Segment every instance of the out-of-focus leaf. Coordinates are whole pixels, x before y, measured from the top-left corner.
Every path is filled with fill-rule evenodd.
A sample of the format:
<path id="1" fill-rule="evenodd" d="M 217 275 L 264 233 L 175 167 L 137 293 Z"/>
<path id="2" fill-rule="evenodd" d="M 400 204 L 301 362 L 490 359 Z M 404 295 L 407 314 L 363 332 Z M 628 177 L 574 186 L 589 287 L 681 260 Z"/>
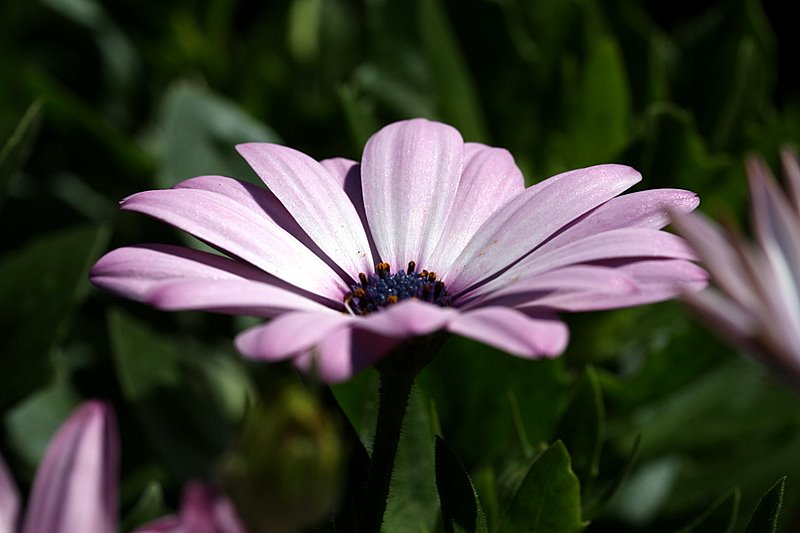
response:
<path id="1" fill-rule="evenodd" d="M 0 375 L 14 377 L 5 380 L 0 395 L 0 409 L 19 401 L 23 396 L 50 381 L 53 371 L 52 350 L 63 334 L 72 312 L 85 295 L 89 286 L 86 280 L 91 263 L 105 245 L 109 232 L 105 226 L 81 226 L 42 236 L 20 249 L 5 254 L 0 260 L 0 354 Z"/>
<path id="2" fill-rule="evenodd" d="M 261 183 L 252 171 L 236 153 L 234 144 L 246 142 L 278 142 L 278 136 L 267 127 L 245 113 L 242 109 L 207 90 L 187 82 L 175 83 L 167 92 L 160 117 L 162 133 L 158 149 L 162 168 L 157 180 L 160 187 L 170 187 L 185 179 L 201 175 L 220 174 Z"/>
<path id="3" fill-rule="evenodd" d="M 598 474 L 599 463 L 603 440 L 604 426 L 604 410 L 601 390 L 595 372 L 588 366 L 571 401 L 563 415 L 555 432 L 555 437 L 561 440 L 569 451 L 573 470 L 581 481 L 584 490 Z"/>
<path id="4" fill-rule="evenodd" d="M 634 472 L 626 484 L 622 486 L 617 497 L 613 501 L 610 506 L 610 513 L 634 525 L 642 527 L 655 519 L 666 504 L 676 482 L 681 466 L 681 461 L 672 456 L 666 456 L 640 465 Z"/>
<path id="5" fill-rule="evenodd" d="M 203 475 L 227 443 L 232 421 L 225 416 L 224 407 L 200 368 L 205 353 L 194 353 L 185 357 L 182 345 L 119 310 L 111 310 L 108 316 L 108 324 L 117 374 L 124 396 L 133 406 L 150 440 L 179 478 L 183 480 Z"/>
<path id="6" fill-rule="evenodd" d="M 740 490 L 737 488 L 724 495 L 714 502 L 709 508 L 690 524 L 686 527 L 678 531 L 678 533 L 703 533 L 708 532 L 731 533 L 737 518 L 740 496 Z"/>
<path id="7" fill-rule="evenodd" d="M 627 146 L 631 137 L 631 103 L 625 67 L 618 44 L 613 37 L 607 35 L 600 38 L 593 44 L 585 65 L 576 84 L 576 88 L 566 102 L 567 129 L 555 145 L 564 164 L 570 168 L 580 167 L 611 160 Z"/>
<path id="8" fill-rule="evenodd" d="M 374 113 L 373 106 L 366 100 L 358 96 L 352 87 L 348 86 L 344 86 L 339 89 L 338 93 L 339 97 L 356 151 L 361 150 L 370 136 L 378 129 L 378 123 Z"/>
<path id="9" fill-rule="evenodd" d="M 778 526 L 779 516 L 782 509 L 785 487 L 786 477 L 782 477 L 769 489 L 765 492 L 760 501 L 745 529 L 745 533 L 776 533 Z"/>
<path id="10" fill-rule="evenodd" d="M 164 502 L 164 496 L 162 486 L 157 482 L 149 482 L 145 488 L 135 505 L 131 510 L 124 518 L 120 529 L 123 531 L 130 531 L 137 527 L 160 517 L 164 516 L 166 509 Z"/>
<path id="11" fill-rule="evenodd" d="M 32 473 L 42 457 L 52 437 L 59 427 L 79 401 L 77 394 L 69 385 L 62 383 L 56 383 L 34 393 L 7 413 L 5 419 L 5 426 L 10 444 L 18 455 L 26 462 Z M 3 382 L 12 381 L 7 379 Z"/>
<path id="12" fill-rule="evenodd" d="M 293 0 L 290 5 L 288 25 L 287 29 L 289 50 L 297 61 L 306 62 L 316 59 L 320 52 L 319 48 L 320 42 L 320 29 L 323 5 L 322 0 Z"/>
<path id="13" fill-rule="evenodd" d="M 447 445 L 443 438 L 437 435 L 436 439 L 435 456 L 436 481 L 442 513 L 442 519 L 445 533 L 463 532 L 484 533 L 488 531 L 484 513 L 472 483 L 462 463 Z"/>
<path id="14" fill-rule="evenodd" d="M 586 525 L 581 521 L 580 484 L 570 466 L 570 457 L 564 445 L 559 441 L 552 445 L 534 460 L 509 506 L 499 530 L 511 532 L 564 533 L 581 531 Z"/>
<path id="15" fill-rule="evenodd" d="M 429 64 L 437 105 L 442 119 L 458 128 L 467 141 L 487 141 L 486 132 L 480 104 L 464 58 L 443 8 L 439 0 L 419 0 L 419 24 L 423 47 Z"/>
<path id="16" fill-rule="evenodd" d="M 639 456 L 639 448 L 641 439 L 637 438 L 634 443 L 627 459 L 622 467 L 618 472 L 608 483 L 595 493 L 592 493 L 588 501 L 584 500 L 583 518 L 590 521 L 598 514 L 609 504 L 628 478 L 635 465 L 637 464 Z"/>
<path id="17" fill-rule="evenodd" d="M 42 106 L 40 101 L 36 101 L 28 108 L 11 136 L 4 144 L 0 152 L 0 209 L 5 200 L 9 189 L 11 178 L 23 165 L 29 155 L 38 131 L 38 127 L 41 120 L 41 110 Z"/>

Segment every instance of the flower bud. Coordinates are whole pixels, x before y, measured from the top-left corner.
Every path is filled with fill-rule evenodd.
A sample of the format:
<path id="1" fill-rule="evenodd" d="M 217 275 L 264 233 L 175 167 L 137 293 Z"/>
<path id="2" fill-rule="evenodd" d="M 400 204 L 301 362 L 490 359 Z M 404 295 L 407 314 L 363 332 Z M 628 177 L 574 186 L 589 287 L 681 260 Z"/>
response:
<path id="1" fill-rule="evenodd" d="M 249 533 L 284 532 L 296 531 L 319 523 L 331 515 L 338 498 L 341 478 L 342 448 L 338 433 L 338 426 L 329 413 L 314 397 L 301 387 L 287 386 L 268 404 L 256 404 L 250 408 L 244 418 L 237 444 L 222 463 L 222 481 L 225 491 L 234 503 L 240 516 L 246 524 Z"/>

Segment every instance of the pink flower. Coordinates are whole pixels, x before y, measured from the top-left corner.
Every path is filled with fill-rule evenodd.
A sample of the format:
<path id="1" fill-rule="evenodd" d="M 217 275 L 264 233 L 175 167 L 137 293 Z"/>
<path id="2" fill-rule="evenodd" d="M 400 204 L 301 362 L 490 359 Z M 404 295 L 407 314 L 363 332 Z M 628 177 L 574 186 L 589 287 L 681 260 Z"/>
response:
<path id="1" fill-rule="evenodd" d="M 178 515 L 164 517 L 137 529 L 134 533 L 246 533 L 230 501 L 211 487 L 197 482 L 190 482 L 185 486 L 182 507 Z"/>
<path id="2" fill-rule="evenodd" d="M 782 377 L 800 387 L 800 169 L 796 155 L 784 149 L 782 156 L 787 185 L 787 195 L 783 194 L 767 166 L 761 159 L 751 158 L 747 164 L 751 201 L 751 219 L 756 243 L 747 243 L 738 235 L 723 230 L 707 218 L 697 215 L 675 215 L 675 225 L 694 248 L 709 270 L 715 288 L 686 296 L 686 301 L 708 323 L 734 345 L 745 349 Z"/>
<path id="3" fill-rule="evenodd" d="M 519 169 L 508 151 L 463 141 L 457 130 L 444 124 L 417 119 L 390 124 L 368 139 L 360 164 L 344 159 L 315 160 L 291 148 L 270 144 L 246 144 L 236 147 L 270 190 L 224 177 L 206 176 L 189 179 L 168 190 L 140 192 L 123 200 L 122 209 L 140 212 L 182 229 L 226 253 L 226 257 L 175 246 L 147 245 L 116 249 L 97 261 L 90 278 L 97 286 L 165 310 L 201 310 L 253 315 L 272 319 L 237 336 L 236 346 L 247 357 L 271 361 L 290 359 L 302 370 L 313 368 L 325 382 L 340 381 L 373 364 L 412 337 L 444 331 L 469 337 L 522 357 L 556 356 L 565 349 L 569 333 L 558 312 L 606 309 L 668 299 L 682 290 L 703 288 L 706 274 L 691 262 L 694 256 L 682 239 L 660 230 L 668 222 L 668 210 L 690 211 L 699 204 L 695 193 L 665 188 L 615 197 L 642 179 L 637 171 L 621 165 L 602 165 L 563 173 L 526 189 Z"/>
<path id="4" fill-rule="evenodd" d="M 90 401 L 78 408 L 61 427 L 51 442 L 35 477 L 24 520 L 20 523 L 20 499 L 15 485 L 4 463 L 0 458 L 0 533 L 72 533 L 76 532 L 115 533 L 117 528 L 117 486 L 119 445 L 113 414 L 108 406 L 100 402 Z"/>

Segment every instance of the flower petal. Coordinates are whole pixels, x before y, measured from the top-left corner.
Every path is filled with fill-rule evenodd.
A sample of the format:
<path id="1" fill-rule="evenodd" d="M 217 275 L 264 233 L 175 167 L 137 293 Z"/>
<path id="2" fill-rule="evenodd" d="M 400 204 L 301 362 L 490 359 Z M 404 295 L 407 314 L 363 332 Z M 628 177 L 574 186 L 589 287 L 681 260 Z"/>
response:
<path id="1" fill-rule="evenodd" d="M 625 190 L 640 180 L 642 176 L 632 168 L 619 165 L 600 165 L 570 172 L 557 176 L 528 189 L 492 215 L 481 227 L 456 260 L 451 270 L 443 274 L 451 292 L 456 294 L 506 268 L 529 253 L 554 233 L 575 219 Z"/>
<path id="2" fill-rule="evenodd" d="M 369 139 L 364 149 L 362 164 L 362 181 L 364 206 L 375 243 L 382 260 L 397 268 L 402 268 L 411 260 L 425 268 L 443 231 L 455 197 L 461 175 L 464 158 L 463 141 L 458 131 L 447 125 L 420 119 L 389 124 Z"/>
<path id="3" fill-rule="evenodd" d="M 706 286 L 708 277 L 705 271 L 693 263 L 681 260 L 644 260 L 610 269 L 634 281 L 633 286 L 627 290 L 610 285 L 599 285 L 591 289 L 580 291 L 559 291 L 546 295 L 539 299 L 518 307 L 524 309 L 545 308 L 550 310 L 575 312 L 603 310 L 634 306 L 663 301 L 688 292 L 696 292 Z"/>
<path id="4" fill-rule="evenodd" d="M 690 260 L 694 259 L 694 254 L 687 244 L 678 236 L 661 231 L 643 228 L 625 228 L 592 235 L 572 243 L 541 254 L 535 252 L 498 277 L 478 287 L 469 293 L 470 298 L 498 291 L 517 281 L 570 265 L 614 259 L 655 257 Z"/>
<path id="5" fill-rule="evenodd" d="M 796 212 L 800 214 L 800 162 L 795 151 L 792 148 L 786 147 L 781 150 L 781 156 L 786 182 L 787 195 L 791 202 Z"/>
<path id="6" fill-rule="evenodd" d="M 166 245 L 143 245 L 117 249 L 103 256 L 93 267 L 90 279 L 97 286 L 135 300 L 148 303 L 162 309 L 171 310 L 205 310 L 237 314 L 241 313 L 269 317 L 281 311 L 294 310 L 325 310 L 325 306 L 297 293 L 293 286 L 284 283 L 251 266 L 212 254 L 182 247 Z"/>
<path id="7" fill-rule="evenodd" d="M 406 299 L 377 312 L 366 316 L 354 323 L 354 328 L 368 330 L 387 337 L 404 338 L 427 335 L 444 328 L 449 320 L 458 314 L 457 309 L 441 307 L 414 299 Z"/>
<path id="8" fill-rule="evenodd" d="M 201 176 L 186 180 L 175 185 L 176 188 L 203 190 L 215 193 L 235 201 L 243 208 L 250 209 L 257 218 L 265 217 L 269 219 L 293 236 L 334 270 L 345 280 L 351 276 L 340 269 L 338 265 L 328 257 L 300 226 L 281 202 L 271 191 L 253 184 L 221 176 Z"/>
<path id="9" fill-rule="evenodd" d="M 246 533 L 236 514 L 231 502 L 214 489 L 198 482 L 189 482 L 184 489 L 183 499 L 179 516 L 170 516 L 161 518 L 136 530 L 135 533 Z"/>
<path id="10" fill-rule="evenodd" d="M 313 373 L 322 381 L 328 383 L 336 383 L 348 380 L 360 371 L 373 365 L 400 345 L 405 339 L 397 337 L 386 337 L 371 331 L 349 328 L 341 328 L 327 336 L 313 349 L 296 358 L 293 364 L 307 374 Z"/>
<path id="11" fill-rule="evenodd" d="M 17 525 L 20 506 L 20 500 L 18 491 L 11 474 L 1 456 L 0 457 L 0 533 L 14 533 L 17 529 Z"/>
<path id="12" fill-rule="evenodd" d="M 266 324 L 253 327 L 238 335 L 235 342 L 238 350 L 248 358 L 276 361 L 286 359 L 301 352 L 309 350 L 334 331 L 341 328 L 358 319 L 341 313 L 298 312 L 284 314 L 275 318 Z"/>
<path id="13" fill-rule="evenodd" d="M 486 307 L 464 313 L 450 321 L 448 328 L 450 332 L 474 339 L 517 356 L 529 358 L 558 356 L 566 348 L 569 333 L 565 324 L 556 318 L 548 317 L 531 317 L 513 309 L 502 307 Z"/>
<path id="14" fill-rule="evenodd" d="M 321 164 L 303 153 L 287 147 L 268 143 L 249 143 L 236 146 L 239 152 L 291 214 L 297 222 L 325 254 L 356 280 L 359 272 L 366 272 L 375 267 L 365 231 L 354 206 L 341 186 Z"/>
<path id="15" fill-rule="evenodd" d="M 694 192 L 678 189 L 656 189 L 636 192 L 613 198 L 581 218 L 537 249 L 537 253 L 545 252 L 594 234 L 621 228 L 640 228 L 661 229 L 670 222 L 670 213 L 681 213 L 693 211 L 699 204 L 699 197 Z"/>
<path id="16" fill-rule="evenodd" d="M 101 402 L 86 402 L 75 411 L 61 427 L 51 442 L 35 477 L 27 510 L 23 533 L 72 533 L 82 531 L 100 533 L 115 533 L 117 528 L 118 440 L 115 423 L 110 408 Z"/>
<path id="17" fill-rule="evenodd" d="M 253 211 L 245 209 L 234 199 L 208 191 L 182 188 L 148 191 L 136 194 L 123 200 L 121 208 L 143 213 L 179 228 L 297 287 L 338 301 L 346 289 L 346 285 L 325 262 L 300 243 L 297 239 L 266 216 L 256 216 Z"/>
<path id="18" fill-rule="evenodd" d="M 477 230 L 489 216 L 525 190 L 524 178 L 510 153 L 504 149 L 490 147 L 476 143 L 466 143 L 464 167 L 452 208 L 439 241 L 429 261 L 423 264 L 429 271 L 446 272 Z"/>

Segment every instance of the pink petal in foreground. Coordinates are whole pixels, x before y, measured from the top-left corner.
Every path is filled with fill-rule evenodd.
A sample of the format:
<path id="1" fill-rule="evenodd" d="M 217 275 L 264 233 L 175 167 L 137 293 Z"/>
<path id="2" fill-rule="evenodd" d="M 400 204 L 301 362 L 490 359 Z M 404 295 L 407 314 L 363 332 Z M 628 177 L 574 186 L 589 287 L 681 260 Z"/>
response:
<path id="1" fill-rule="evenodd" d="M 388 125 L 372 136 L 365 145 L 361 167 L 364 207 L 381 260 L 388 262 L 394 268 L 403 268 L 411 260 L 426 269 L 428 261 L 443 231 L 455 197 L 462 171 L 464 156 L 463 141 L 459 132 L 450 126 L 421 119 L 416 119 Z"/>
<path id="2" fill-rule="evenodd" d="M 481 342 L 520 357 L 531 358 L 557 356 L 566 348 L 569 334 L 567 326 L 556 318 L 548 317 L 531 317 L 513 309 L 502 307 L 485 307 L 461 314 L 450 322 L 448 326 L 449 331 Z"/>
<path id="3" fill-rule="evenodd" d="M 315 375 L 325 383 L 338 383 L 348 380 L 360 371 L 373 365 L 403 343 L 404 338 L 383 336 L 370 331 L 346 327 L 337 330 L 323 339 L 317 346 L 293 360 L 296 367 L 307 374 Z"/>
<path id="4" fill-rule="evenodd" d="M 137 529 L 134 533 L 245 533 L 244 527 L 241 523 L 231 503 L 218 492 L 212 488 L 197 482 L 189 482 L 184 489 L 183 499 L 179 515 L 164 517 Z"/>
<path id="5" fill-rule="evenodd" d="M 455 259 L 464 248 L 476 231 L 488 217 L 525 189 L 524 178 L 510 153 L 504 149 L 490 147 L 475 143 L 465 143 L 465 162 L 455 199 L 443 232 L 429 261 L 424 265 L 428 270 L 438 272 L 447 272 Z"/>
<path id="6" fill-rule="evenodd" d="M 283 146 L 264 143 L 249 143 L 236 146 L 238 151 L 288 210 L 297 222 L 326 255 L 356 280 L 359 272 L 366 272 L 374 266 L 366 234 L 355 208 L 343 189 L 331 175 L 319 162 L 296 150 Z"/>
<path id="7" fill-rule="evenodd" d="M 17 525 L 20 507 L 20 502 L 18 490 L 4 461 L 0 455 L 0 533 L 14 533 L 17 529 Z"/>
<path id="8" fill-rule="evenodd" d="M 632 168 L 619 165 L 600 165 L 570 172 L 542 182 L 539 187 L 531 187 L 493 214 L 481 227 L 455 261 L 453 267 L 449 272 L 443 273 L 450 292 L 456 294 L 502 270 L 529 253 L 555 232 L 578 217 L 629 188 L 641 179 L 641 175 Z"/>
<path id="9" fill-rule="evenodd" d="M 238 335 L 235 342 L 238 350 L 244 355 L 250 358 L 271 361 L 283 360 L 301 352 L 307 351 L 331 333 L 358 319 L 341 313 L 330 311 L 329 313 L 311 312 L 303 312 L 287 313 L 275 318 L 266 324 L 253 327 Z"/>
<path id="10" fill-rule="evenodd" d="M 77 532 L 114 533 L 117 528 L 117 497 L 119 445 L 115 422 L 110 408 L 104 403 L 92 401 L 81 405 L 61 427 L 51 442 L 35 476 L 27 511 L 23 533 L 73 533 Z"/>

